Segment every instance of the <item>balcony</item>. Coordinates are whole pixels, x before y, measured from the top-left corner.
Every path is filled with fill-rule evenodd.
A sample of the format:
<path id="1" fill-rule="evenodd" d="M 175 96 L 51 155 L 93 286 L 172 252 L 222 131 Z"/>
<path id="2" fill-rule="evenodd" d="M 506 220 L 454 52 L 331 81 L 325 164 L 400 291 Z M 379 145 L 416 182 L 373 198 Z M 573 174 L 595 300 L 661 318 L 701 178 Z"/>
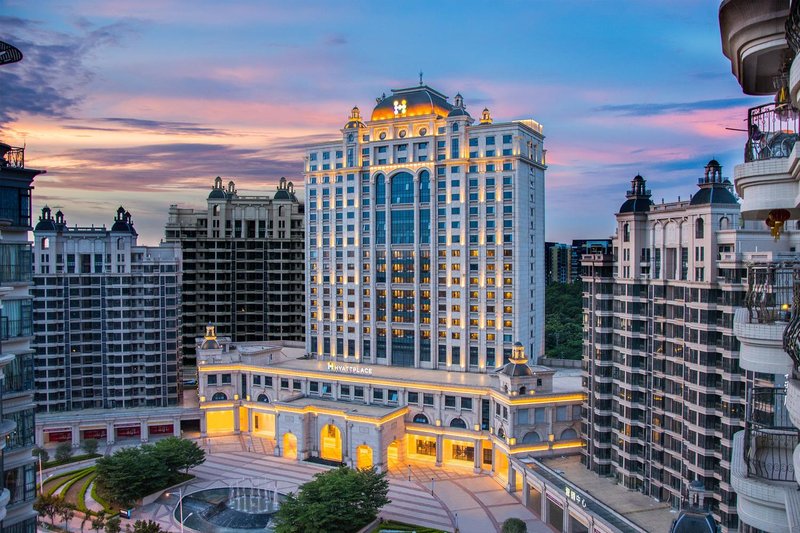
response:
<path id="1" fill-rule="evenodd" d="M 800 171 L 797 167 L 797 159 L 795 146 L 800 128 L 797 112 L 771 103 L 749 109 L 748 114 L 748 136 L 744 151 L 744 164 L 737 165 L 734 170 L 734 180 L 737 192 L 742 199 L 741 210 L 742 216 L 750 220 L 765 220 L 772 211 L 782 209 L 788 210 L 792 219 L 800 218 L 800 209 L 797 208 L 800 190 L 796 176 Z"/>
<path id="2" fill-rule="evenodd" d="M 740 366 L 747 370 L 776 374 L 788 374 L 792 368 L 792 360 L 784 348 L 784 334 L 790 321 L 798 320 L 797 313 L 793 311 L 794 288 L 796 280 L 800 279 L 800 263 L 790 261 L 756 264 L 749 265 L 747 279 L 748 290 L 745 301 L 746 307 L 737 309 L 734 314 L 733 332 L 740 342 Z"/>
<path id="3" fill-rule="evenodd" d="M 800 431 L 791 425 L 785 403 L 785 391 L 781 389 L 753 389 L 745 430 L 734 434 L 731 476 L 731 482 L 737 494 L 737 509 L 741 520 L 750 526 L 763 530 L 777 532 L 790 531 L 789 515 L 797 515 L 798 492 L 793 459 L 793 452 L 800 440 Z"/>
<path id="4" fill-rule="evenodd" d="M 773 77 L 783 62 L 784 55 L 788 48 L 786 40 L 786 21 L 789 14 L 789 2 L 785 0 L 724 0 L 719 7 L 719 16 L 723 53 L 731 62 L 732 72 L 746 94 L 755 95 L 765 95 L 774 93 L 772 82 Z"/>

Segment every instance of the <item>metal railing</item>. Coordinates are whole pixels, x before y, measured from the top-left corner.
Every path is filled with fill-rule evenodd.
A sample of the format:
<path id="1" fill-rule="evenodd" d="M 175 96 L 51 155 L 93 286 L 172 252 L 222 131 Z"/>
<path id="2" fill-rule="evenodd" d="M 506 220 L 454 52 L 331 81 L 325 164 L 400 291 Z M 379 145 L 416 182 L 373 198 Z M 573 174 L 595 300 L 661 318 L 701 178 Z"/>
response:
<path id="1" fill-rule="evenodd" d="M 788 158 L 798 138 L 799 126 L 798 113 L 781 110 L 774 103 L 771 103 L 748 109 L 748 140 L 745 147 L 744 162 L 749 162 L 779 158 Z"/>
<path id="2" fill-rule="evenodd" d="M 785 26 L 786 39 L 791 49 L 797 54 L 800 52 L 800 1 L 796 0 L 792 0 L 790 10 L 790 14 L 786 21 Z"/>
<path id="3" fill-rule="evenodd" d="M 745 297 L 745 306 L 748 311 L 750 323 L 770 324 L 779 321 L 788 322 L 792 319 L 793 310 L 798 308 L 793 306 L 795 282 L 800 274 L 800 262 L 788 261 L 786 262 L 762 263 L 749 264 L 747 270 L 747 293 Z"/>
<path id="4" fill-rule="evenodd" d="M 0 157 L 0 168 L 4 168 L 8 167 L 16 169 L 24 169 L 24 148 L 20 147 L 11 147 L 7 145 L 3 145 L 7 147 L 4 156 Z"/>
<path id="5" fill-rule="evenodd" d="M 751 392 L 745 431 L 744 454 L 748 475 L 766 480 L 794 482 L 796 480 L 793 461 L 793 451 L 800 442 L 800 431 L 792 425 L 788 411 L 785 406 L 786 390 L 781 388 L 754 388 Z"/>

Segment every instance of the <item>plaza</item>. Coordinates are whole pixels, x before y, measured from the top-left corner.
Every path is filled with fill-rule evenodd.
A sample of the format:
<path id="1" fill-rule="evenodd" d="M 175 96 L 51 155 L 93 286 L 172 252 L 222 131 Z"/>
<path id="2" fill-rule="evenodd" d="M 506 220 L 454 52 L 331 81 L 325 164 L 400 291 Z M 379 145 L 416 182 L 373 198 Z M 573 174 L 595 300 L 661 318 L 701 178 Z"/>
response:
<path id="1" fill-rule="evenodd" d="M 453 532 L 457 526 L 461 533 L 482 533 L 499 531 L 503 521 L 511 517 L 523 519 L 532 533 L 554 531 L 542 522 L 514 496 L 487 474 L 475 474 L 468 468 L 440 468 L 424 462 L 407 462 L 389 464 L 389 498 L 393 501 L 382 510 L 380 517 Z M 326 471 L 327 467 L 274 456 L 271 440 L 247 436 L 204 437 L 198 441 L 206 451 L 206 462 L 190 471 L 197 477 L 182 488 L 184 494 L 208 488 L 228 487 L 247 479 L 248 486 L 251 479 L 258 485 L 284 493 L 293 492 L 318 473 Z M 165 492 L 153 503 L 136 508 L 130 521 L 151 519 L 158 522 L 165 531 L 178 531 L 180 526 L 173 516 L 179 492 Z M 76 530 L 81 520 L 72 519 Z"/>

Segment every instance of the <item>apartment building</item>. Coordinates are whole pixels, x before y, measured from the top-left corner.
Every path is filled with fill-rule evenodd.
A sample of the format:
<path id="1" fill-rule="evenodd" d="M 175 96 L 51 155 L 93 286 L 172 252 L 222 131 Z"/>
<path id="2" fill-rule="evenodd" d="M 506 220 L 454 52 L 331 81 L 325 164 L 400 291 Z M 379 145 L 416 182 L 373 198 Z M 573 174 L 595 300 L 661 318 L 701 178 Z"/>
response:
<path id="1" fill-rule="evenodd" d="M 745 252 L 773 253 L 784 248 L 753 222 L 743 222 L 736 197 L 718 162 L 711 159 L 698 179 L 698 189 L 682 201 L 654 204 L 643 176 L 636 176 L 617 215 L 611 254 L 588 254 L 583 256 L 584 311 L 584 385 L 588 393 L 584 422 L 584 465 L 601 475 L 616 476 L 619 484 L 679 507 L 686 498 L 685 488 L 698 480 L 706 489 L 705 499 L 717 522 L 726 530 L 737 530 L 736 496 L 731 485 L 731 457 L 734 434 L 743 428 L 746 405 L 744 372 L 739 368 L 739 344 L 734 335 L 734 311 L 745 301 Z"/>
<path id="2" fill-rule="evenodd" d="M 0 481 L 0 530 L 7 533 L 34 533 L 36 529 L 36 514 L 31 507 L 36 495 L 36 465 L 31 453 L 34 445 L 34 352 L 30 345 L 33 336 L 31 287 L 31 244 L 29 240 L 31 225 L 31 196 L 33 178 L 44 171 L 25 167 L 25 148 L 15 148 L 0 142 L 0 467 L 2 474 Z M 5 43 L 0 42 L 0 50 Z"/>
<path id="3" fill-rule="evenodd" d="M 72 421 L 76 411 L 92 409 L 114 409 L 169 407 L 179 404 L 178 375 L 181 349 L 179 333 L 180 319 L 180 248 L 172 243 L 154 247 L 138 245 L 131 214 L 120 206 L 111 225 L 68 226 L 66 217 L 60 210 L 53 215 L 49 207 L 44 207 L 34 231 L 33 263 L 34 267 L 33 316 L 36 357 L 36 402 L 39 413 L 71 412 L 49 421 L 42 444 L 57 441 L 65 423 Z"/>
<path id="4" fill-rule="evenodd" d="M 734 436 L 731 460 L 733 487 L 737 495 L 737 506 L 743 532 L 786 532 L 800 530 L 800 504 L 797 473 L 800 469 L 800 314 L 800 258 L 797 240 L 791 230 L 796 229 L 800 218 L 800 171 L 797 141 L 800 131 L 798 116 L 800 85 L 800 62 L 795 58 L 800 50 L 800 2 L 793 0 L 750 2 L 742 0 L 725 0 L 719 6 L 719 18 L 723 54 L 730 60 L 732 72 L 745 94 L 766 97 L 763 103 L 747 110 L 747 133 L 743 136 L 744 158 L 734 169 L 734 182 L 741 201 L 741 217 L 755 222 L 762 233 L 772 236 L 783 244 L 783 254 L 756 254 L 748 268 L 748 294 L 743 306 L 734 315 L 734 332 L 741 345 L 741 367 L 754 373 L 768 372 L 789 378 L 770 383 L 755 379 L 747 385 L 748 405 L 744 430 Z"/>
<path id="5" fill-rule="evenodd" d="M 206 210 L 171 206 L 165 232 L 167 242 L 178 243 L 183 251 L 182 314 L 182 337 L 186 360 L 194 360 L 195 338 L 203 334 L 207 324 L 213 323 L 221 335 L 229 336 L 236 342 L 269 341 L 303 341 L 305 333 L 305 304 L 304 300 L 305 264 L 304 206 L 296 196 L 293 184 L 282 177 L 274 196 L 239 195 L 233 180 L 225 186 L 221 178 L 217 176 L 208 197 Z"/>

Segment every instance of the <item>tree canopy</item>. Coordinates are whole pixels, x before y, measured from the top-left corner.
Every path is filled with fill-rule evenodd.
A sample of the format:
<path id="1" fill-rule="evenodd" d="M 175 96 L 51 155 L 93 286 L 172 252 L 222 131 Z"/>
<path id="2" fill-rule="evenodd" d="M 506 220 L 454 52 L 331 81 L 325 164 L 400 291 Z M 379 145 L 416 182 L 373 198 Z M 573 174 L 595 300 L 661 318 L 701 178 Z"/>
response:
<path id="1" fill-rule="evenodd" d="M 281 505 L 276 516 L 276 533 L 320 533 L 334 531 L 345 533 L 356 532 L 375 519 L 381 508 L 391 501 L 387 498 L 388 484 L 385 473 L 379 473 L 373 469 L 356 470 L 346 467 L 340 468 L 316 475 L 314 479 L 301 486 L 297 494 L 290 494 Z"/>
<path id="2" fill-rule="evenodd" d="M 545 299 L 545 356 L 554 358 L 567 359 L 582 359 L 583 326 L 582 317 L 582 284 L 577 282 L 569 284 L 553 283 L 546 286 Z"/>
<path id="3" fill-rule="evenodd" d="M 140 447 L 123 448 L 110 456 L 97 459 L 97 483 L 115 501 L 123 505 L 129 505 L 147 495 L 177 482 L 181 476 L 179 470 L 187 470 L 204 462 L 206 454 L 195 442 L 174 437 L 159 441 L 154 445 L 144 445 Z"/>

